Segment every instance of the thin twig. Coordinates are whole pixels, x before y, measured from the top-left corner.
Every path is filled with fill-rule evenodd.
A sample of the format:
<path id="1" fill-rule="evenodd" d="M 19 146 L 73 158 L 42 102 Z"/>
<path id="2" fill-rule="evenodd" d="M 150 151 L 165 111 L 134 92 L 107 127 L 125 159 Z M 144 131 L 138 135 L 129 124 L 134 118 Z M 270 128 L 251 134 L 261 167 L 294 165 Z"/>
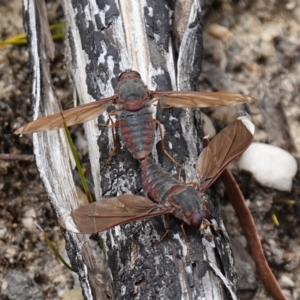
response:
<path id="1" fill-rule="evenodd" d="M 0 154 L 0 160 L 9 161 L 15 161 L 13 160 L 24 161 L 33 162 L 34 160 L 34 156 L 32 155 L 15 154 L 2 154 L 4 153 Z"/>
<path id="2" fill-rule="evenodd" d="M 241 226 L 246 237 L 249 250 L 256 264 L 257 271 L 260 278 L 264 286 L 266 291 L 276 300 L 287 300 L 283 293 L 266 260 L 260 240 L 255 227 L 255 224 L 250 211 L 246 203 L 243 195 L 230 170 L 226 168 L 221 175 L 221 178 L 224 183 L 226 187 L 226 191 L 229 199 L 238 217 Z"/>

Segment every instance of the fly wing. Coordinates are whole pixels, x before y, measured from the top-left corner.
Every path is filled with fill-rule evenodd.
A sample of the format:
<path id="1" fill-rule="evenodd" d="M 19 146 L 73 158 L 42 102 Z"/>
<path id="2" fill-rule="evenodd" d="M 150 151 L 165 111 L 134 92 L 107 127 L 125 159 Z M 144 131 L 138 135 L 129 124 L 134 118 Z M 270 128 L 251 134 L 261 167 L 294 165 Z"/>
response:
<path id="1" fill-rule="evenodd" d="M 196 165 L 196 169 L 198 176 L 201 180 L 201 190 L 204 191 L 212 184 L 231 161 L 246 150 L 252 142 L 255 130 L 254 124 L 246 117 L 240 117 L 226 127 L 212 139 L 206 148 L 202 152 L 199 157 Z"/>
<path id="2" fill-rule="evenodd" d="M 15 131 L 14 134 L 22 134 L 43 131 L 52 130 L 64 127 L 64 121 L 68 127 L 70 126 L 94 119 L 100 115 L 105 111 L 107 106 L 117 97 L 113 96 L 105 99 L 81 105 L 62 112 L 56 113 L 55 114 L 40 118 L 27 124 L 20 128 Z"/>
<path id="3" fill-rule="evenodd" d="M 194 108 L 198 107 L 202 108 L 206 107 L 225 106 L 229 106 L 238 104 L 249 103 L 256 101 L 256 99 L 249 96 L 244 95 L 230 92 L 206 92 L 184 91 L 168 91 L 164 92 L 158 91 L 150 91 L 149 94 L 151 98 L 155 98 L 162 101 L 165 104 L 173 107 L 182 108 Z"/>
<path id="4" fill-rule="evenodd" d="M 95 202 L 66 213 L 61 216 L 58 220 L 61 226 L 67 230 L 75 233 L 90 234 L 100 232 L 121 224 L 144 218 L 156 216 L 168 213 L 171 210 L 167 207 L 156 204 L 149 199 L 141 196 L 129 195 L 121 195 L 121 196 L 109 198 L 105 198 L 100 201 Z"/>

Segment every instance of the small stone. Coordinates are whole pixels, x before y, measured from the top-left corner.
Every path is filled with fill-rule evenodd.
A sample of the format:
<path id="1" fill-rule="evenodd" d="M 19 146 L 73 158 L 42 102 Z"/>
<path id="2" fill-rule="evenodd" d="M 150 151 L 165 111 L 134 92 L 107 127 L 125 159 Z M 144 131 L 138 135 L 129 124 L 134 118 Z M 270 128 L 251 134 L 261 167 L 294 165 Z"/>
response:
<path id="1" fill-rule="evenodd" d="M 288 10 L 292 10 L 296 7 L 296 3 L 297 4 L 295 0 L 290 0 L 292 1 L 288 1 L 285 5 L 285 8 Z"/>
<path id="2" fill-rule="evenodd" d="M 222 40 L 224 42 L 225 42 L 233 37 L 233 35 L 227 27 L 219 25 L 220 24 L 211 24 L 208 30 L 209 34 L 215 38 Z"/>
<path id="3" fill-rule="evenodd" d="M 24 213 L 24 217 L 22 218 L 22 222 L 23 226 L 28 227 L 26 228 L 31 228 L 36 225 L 34 225 L 34 220 L 36 217 L 36 211 L 32 208 L 31 208 L 29 209 Z"/>
<path id="4" fill-rule="evenodd" d="M 273 262 L 277 265 L 282 265 L 283 261 L 283 250 L 279 248 L 279 246 L 277 242 L 273 239 L 266 239 L 267 243 L 269 246 L 269 250 L 272 254 L 272 258 Z"/>
<path id="5" fill-rule="evenodd" d="M 72 290 L 66 291 L 62 296 L 62 300 L 82 300 L 84 299 L 82 293 L 83 292 L 79 289 L 74 289 Z"/>
<path id="6" fill-rule="evenodd" d="M 36 218 L 36 213 L 35 209 L 31 208 L 30 208 L 24 213 L 24 217 Z"/>
<path id="7" fill-rule="evenodd" d="M 2 295 L 5 296 L 11 300 L 20 300 L 18 299 L 27 300 L 40 300 L 44 299 L 43 293 L 29 276 L 24 273 L 14 270 L 9 270 L 4 277 L 1 287 L 2 289 Z"/>
<path id="8" fill-rule="evenodd" d="M 29 217 L 25 217 L 27 218 L 22 218 L 22 223 L 24 227 L 31 228 L 35 225 L 34 224 L 33 218 Z"/>
<path id="9" fill-rule="evenodd" d="M 7 248 L 4 252 L 4 256 L 5 258 L 10 260 L 15 257 L 16 257 L 17 253 L 17 249 L 12 247 Z"/>
<path id="10" fill-rule="evenodd" d="M 283 274 L 279 279 L 279 283 L 281 288 L 293 288 L 295 285 L 294 281 L 286 274 Z"/>
<path id="11" fill-rule="evenodd" d="M 248 149 L 243 153 L 240 159 L 238 164 L 240 169 L 247 171 L 253 174 L 253 176 L 261 185 L 272 188 L 282 191 L 291 191 L 292 187 L 292 182 L 293 178 L 296 174 L 298 168 L 296 160 L 291 154 L 284 150 L 280 148 L 271 145 L 260 143 L 252 143 Z"/>
<path id="12" fill-rule="evenodd" d="M 3 227 L 5 228 L 0 228 L 0 239 L 4 239 L 7 234 L 7 228 Z"/>

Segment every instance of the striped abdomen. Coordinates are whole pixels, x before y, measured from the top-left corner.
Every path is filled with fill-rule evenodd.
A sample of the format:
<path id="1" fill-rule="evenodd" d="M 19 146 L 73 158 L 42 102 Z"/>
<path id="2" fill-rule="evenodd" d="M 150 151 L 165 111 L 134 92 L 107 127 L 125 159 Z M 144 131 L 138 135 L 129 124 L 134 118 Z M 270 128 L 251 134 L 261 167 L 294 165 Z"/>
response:
<path id="1" fill-rule="evenodd" d="M 180 189 L 186 187 L 186 186 L 174 178 L 167 172 L 164 170 L 150 158 L 145 158 L 141 163 L 141 176 L 143 185 L 146 191 L 150 197 L 154 200 L 158 202 L 164 202 L 169 195 L 172 188 L 177 187 Z"/>
<path id="2" fill-rule="evenodd" d="M 155 136 L 155 125 L 152 117 L 152 113 L 150 112 L 149 108 L 145 107 L 137 111 L 130 111 L 124 110 L 119 116 L 119 125 L 121 137 L 126 147 L 131 153 L 133 157 L 139 160 L 143 159 L 148 156 L 151 152 L 154 144 Z"/>
<path id="3" fill-rule="evenodd" d="M 200 195 L 193 187 L 180 182 L 174 178 L 151 159 L 147 158 L 141 161 L 141 175 L 143 186 L 150 197 L 157 202 L 163 202 L 168 206 L 173 208 L 173 214 L 177 217 L 193 227 L 199 227 L 204 217 L 205 213 L 208 217 L 209 213 L 201 208 L 201 199 Z M 195 220 L 192 218 L 196 216 Z"/>

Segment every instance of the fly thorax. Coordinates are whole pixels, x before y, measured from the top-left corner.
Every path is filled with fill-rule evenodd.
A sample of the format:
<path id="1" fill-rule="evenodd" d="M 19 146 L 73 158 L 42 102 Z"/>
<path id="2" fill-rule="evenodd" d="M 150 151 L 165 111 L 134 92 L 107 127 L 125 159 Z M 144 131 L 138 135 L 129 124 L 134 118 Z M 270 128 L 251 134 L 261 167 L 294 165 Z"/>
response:
<path id="1" fill-rule="evenodd" d="M 169 206 L 172 208 L 174 216 L 179 219 L 186 223 L 186 224 L 190 225 L 190 221 L 192 216 L 192 213 L 188 211 L 178 203 L 171 198 L 172 199 L 168 199 L 167 204 L 168 202 L 168 206 Z"/>
<path id="2" fill-rule="evenodd" d="M 192 187 L 191 186 L 183 185 L 180 190 L 180 186 L 176 186 L 172 188 L 170 193 L 169 196 L 169 201 L 172 201 L 173 205 L 179 205 L 179 206 L 184 214 L 187 218 L 191 218 L 194 213 L 200 211 L 201 209 L 201 197 L 199 193 Z M 190 221 L 186 223 L 190 224 Z"/>
<path id="3" fill-rule="evenodd" d="M 135 79 L 127 79 L 127 80 L 123 82 L 119 85 L 118 94 L 120 99 L 125 102 L 128 101 L 139 99 L 143 99 L 147 92 L 145 87 L 141 80 Z"/>

